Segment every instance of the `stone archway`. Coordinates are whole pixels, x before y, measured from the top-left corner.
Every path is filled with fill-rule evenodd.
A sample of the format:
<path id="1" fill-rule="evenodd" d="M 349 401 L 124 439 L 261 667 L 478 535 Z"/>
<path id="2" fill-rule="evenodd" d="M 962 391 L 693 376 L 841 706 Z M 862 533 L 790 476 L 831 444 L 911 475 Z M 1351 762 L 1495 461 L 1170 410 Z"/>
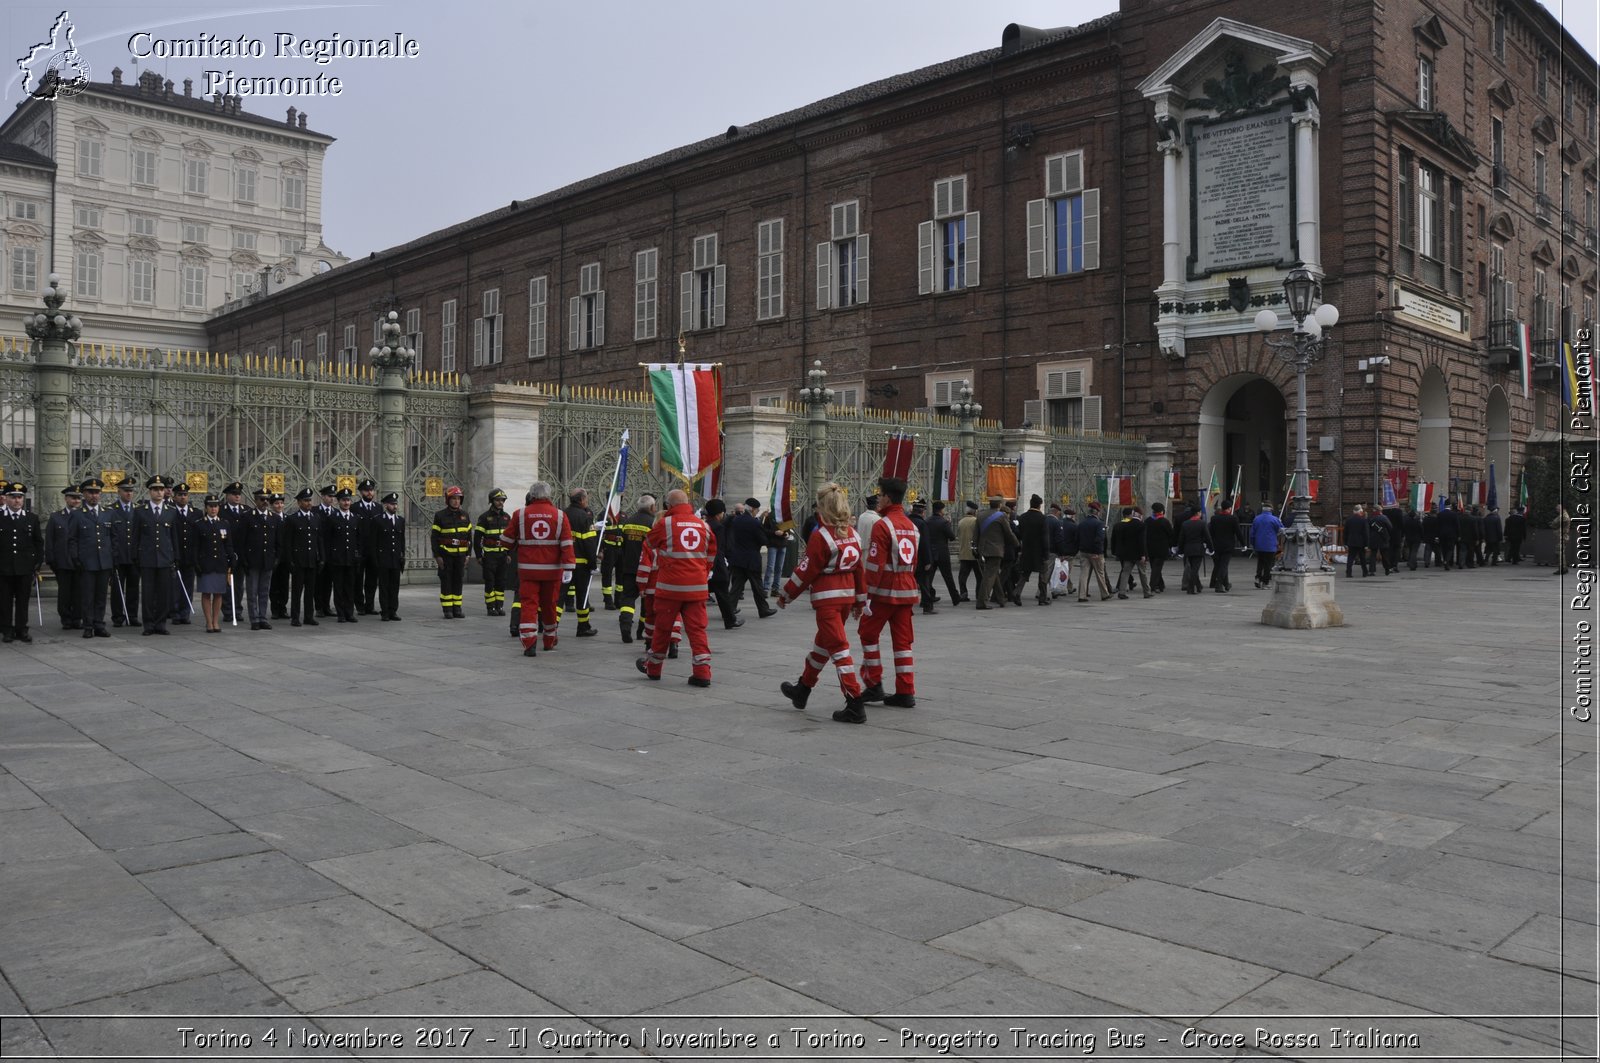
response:
<path id="1" fill-rule="evenodd" d="M 1236 470 L 1242 467 L 1243 502 L 1257 508 L 1265 497 L 1280 505 L 1293 463 L 1288 441 L 1287 404 L 1278 385 L 1256 373 L 1242 373 L 1223 378 L 1211 387 L 1201 402 L 1199 421 L 1199 462 L 1192 497 L 1202 494 L 1214 466 L 1223 492 L 1232 491 Z"/>
<path id="2" fill-rule="evenodd" d="M 1514 501 L 1514 496 L 1507 490 L 1512 481 L 1511 460 L 1511 417 L 1509 401 L 1503 389 L 1497 385 L 1490 389 L 1487 408 L 1486 424 L 1487 434 L 1485 468 L 1485 476 L 1490 462 L 1494 464 L 1497 498 L 1503 508 L 1510 508 L 1507 499 Z"/>
<path id="3" fill-rule="evenodd" d="M 1419 390 L 1419 424 L 1416 473 L 1418 481 L 1438 483 L 1440 492 L 1449 491 L 1452 473 L 1450 461 L 1450 438 L 1451 422 L 1448 389 L 1443 373 L 1436 367 L 1431 366 L 1423 372 Z"/>

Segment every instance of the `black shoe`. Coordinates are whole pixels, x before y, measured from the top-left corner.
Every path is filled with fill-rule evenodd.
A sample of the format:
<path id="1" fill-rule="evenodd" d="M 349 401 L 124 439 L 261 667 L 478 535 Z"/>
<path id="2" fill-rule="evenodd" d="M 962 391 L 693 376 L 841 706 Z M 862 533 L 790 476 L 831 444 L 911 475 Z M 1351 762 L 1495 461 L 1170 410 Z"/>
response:
<path id="1" fill-rule="evenodd" d="M 113 626 L 118 628 L 125 627 L 126 621 L 122 619 L 113 619 Z"/>
<path id="2" fill-rule="evenodd" d="M 660 675 L 650 675 L 647 668 L 646 657 L 636 658 L 635 664 L 638 671 L 649 679 L 659 681 Z"/>
<path id="3" fill-rule="evenodd" d="M 25 643 L 32 643 L 34 640 L 26 628 L 17 630 L 16 635 L 16 640 Z"/>
<path id="4" fill-rule="evenodd" d="M 154 630 L 156 635 L 164 636 L 168 636 L 170 633 L 165 625 L 161 624 L 156 626 Z"/>
<path id="5" fill-rule="evenodd" d="M 96 628 L 93 633 L 95 638 L 110 638 L 111 636 L 109 631 L 102 627 L 100 628 Z"/>
<path id="6" fill-rule="evenodd" d="M 881 702 L 885 700 L 885 695 L 881 683 L 866 687 L 863 691 L 859 699 L 863 702 Z"/>
<path id="7" fill-rule="evenodd" d="M 679 655 L 679 647 L 675 642 L 669 645 L 667 656 L 668 659 L 678 659 Z"/>
<path id="8" fill-rule="evenodd" d="M 764 619 L 777 614 L 778 610 L 772 608 L 768 608 L 763 611 L 758 611 L 758 619 Z"/>
<path id="9" fill-rule="evenodd" d="M 359 622 L 358 618 L 354 616 L 349 616 L 346 621 L 353 624 Z"/>
<path id="10" fill-rule="evenodd" d="M 393 622 L 399 622 L 403 619 L 396 613 L 391 615 L 387 618 Z"/>
<path id="11" fill-rule="evenodd" d="M 303 626 L 303 622 L 298 618 L 291 618 L 290 626 L 297 628 Z"/>
<path id="12" fill-rule="evenodd" d="M 523 656 L 531 658 L 536 656 L 536 645 L 530 645 L 523 650 Z"/>
<path id="13" fill-rule="evenodd" d="M 316 618 L 308 617 L 304 621 L 305 626 L 319 626 L 319 622 Z"/>
<path id="14" fill-rule="evenodd" d="M 1116 596 L 1119 600 L 1128 600 L 1128 595 L 1122 592 L 1118 592 Z"/>
<path id="15" fill-rule="evenodd" d="M 807 703 L 811 689 L 800 683 L 790 683 L 786 681 L 780 684 L 780 691 L 792 704 L 795 708 L 803 710 Z"/>
<path id="16" fill-rule="evenodd" d="M 939 611 L 935 608 L 931 606 L 922 609 L 922 613 L 925 615 L 935 614 Z"/>
<path id="17" fill-rule="evenodd" d="M 173 623 L 181 625 L 189 625 L 191 622 L 188 617 L 179 617 L 172 620 Z"/>
<path id="18" fill-rule="evenodd" d="M 588 622 L 581 622 L 578 627 L 574 637 L 595 637 L 599 632 Z"/>
<path id="19" fill-rule="evenodd" d="M 832 713 L 832 718 L 838 722 L 861 724 L 867 720 L 862 699 L 847 699 L 845 707 Z"/>
<path id="20" fill-rule="evenodd" d="M 980 604 L 974 608 L 978 611 L 985 611 L 991 608 L 990 606 Z"/>
<path id="21" fill-rule="evenodd" d="M 289 619 L 290 617 L 288 613 L 280 610 L 274 610 L 271 614 L 271 619 Z"/>
<path id="22" fill-rule="evenodd" d="M 743 626 L 745 622 L 744 618 L 736 616 L 731 622 L 725 624 L 726 630 L 731 630 Z"/>
<path id="23" fill-rule="evenodd" d="M 272 626 L 268 621 L 262 621 L 258 624 L 261 630 L 271 630 Z"/>
<path id="24" fill-rule="evenodd" d="M 321 618 L 329 618 L 334 616 L 334 613 L 330 610 L 318 608 L 315 612 L 315 616 Z"/>
<path id="25" fill-rule="evenodd" d="M 250 631 L 256 631 L 260 630 L 262 626 L 260 622 L 252 622 L 250 625 Z"/>
<path id="26" fill-rule="evenodd" d="M 84 628 L 81 637 L 87 639 L 91 639 L 96 637 L 92 628 Z"/>
<path id="27" fill-rule="evenodd" d="M 2 636 L 0 636 L 0 643 L 9 644 L 16 640 L 14 634 L 11 630 L 6 630 Z M 147 630 L 144 634 L 150 634 Z"/>
<path id="28" fill-rule="evenodd" d="M 916 703 L 913 695 L 904 695 L 897 693 L 883 699 L 883 704 L 887 707 L 914 708 Z"/>
<path id="29" fill-rule="evenodd" d="M 708 688 L 711 684 L 711 678 L 691 676 L 687 681 L 688 685 L 700 688 Z"/>
<path id="30" fill-rule="evenodd" d="M 624 618 L 620 626 L 621 632 L 621 639 L 624 644 L 631 644 L 634 640 L 633 625 L 630 620 Z"/>

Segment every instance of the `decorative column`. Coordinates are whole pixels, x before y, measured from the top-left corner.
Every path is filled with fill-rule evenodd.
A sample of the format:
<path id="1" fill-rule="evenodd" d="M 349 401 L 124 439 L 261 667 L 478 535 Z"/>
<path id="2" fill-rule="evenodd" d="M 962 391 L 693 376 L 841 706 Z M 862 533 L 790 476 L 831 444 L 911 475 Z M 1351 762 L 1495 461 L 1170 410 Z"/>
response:
<path id="1" fill-rule="evenodd" d="M 774 460 L 786 451 L 791 416 L 786 409 L 764 406 L 732 408 L 724 413 L 723 490 L 726 499 L 741 499 L 748 497 L 767 498 L 771 488 L 771 471 Z"/>
<path id="2" fill-rule="evenodd" d="M 1145 501 L 1147 513 L 1150 504 L 1158 501 L 1165 505 L 1170 504 L 1170 499 L 1166 497 L 1168 482 L 1167 478 L 1172 469 L 1173 449 L 1172 443 L 1146 443 L 1146 455 L 1138 497 Z"/>
<path id="3" fill-rule="evenodd" d="M 379 407 L 379 460 L 378 479 L 380 492 L 394 491 L 406 498 L 406 441 L 407 376 L 417 353 L 403 345 L 397 311 L 390 311 L 382 326 L 383 344 L 372 348 L 368 353 L 372 363 L 379 371 L 378 391 Z"/>
<path id="4" fill-rule="evenodd" d="M 825 386 L 826 374 L 819 359 L 807 373 L 809 385 L 799 389 L 799 398 L 806 404 L 808 412 L 808 433 L 810 454 L 807 463 L 810 475 L 811 498 L 815 498 L 816 493 L 828 479 L 827 440 L 827 411 L 834 398 L 833 390 Z"/>
<path id="5" fill-rule="evenodd" d="M 961 473 L 958 478 L 962 485 L 968 487 L 967 495 L 969 500 L 975 497 L 969 487 L 976 481 L 977 465 L 975 421 L 982 413 L 982 405 L 972 401 L 973 392 L 969 382 L 963 380 L 959 389 L 957 401 L 951 405 L 952 413 L 958 418 L 961 443 Z M 957 506 L 963 505 L 964 499 L 955 499 Z M 957 515 L 963 511 L 957 507 Z"/>
<path id="6" fill-rule="evenodd" d="M 1324 275 L 1320 263 L 1320 211 L 1317 136 L 1321 124 L 1313 78 L 1308 81 L 1306 71 L 1296 71 L 1292 74 L 1291 94 L 1295 101 L 1292 117 L 1296 172 L 1296 238 L 1303 267 L 1319 280 Z"/>
<path id="7" fill-rule="evenodd" d="M 1176 115 L 1181 112 L 1182 101 L 1167 97 L 1158 101 L 1155 121 L 1158 131 L 1157 149 L 1162 159 L 1162 281 L 1156 292 L 1160 313 L 1157 324 L 1160 351 L 1167 357 L 1180 358 L 1186 355 L 1184 322 L 1180 311 L 1186 289 L 1183 255 L 1183 234 L 1187 217 L 1188 199 L 1183 160 L 1183 140 L 1181 120 Z"/>
<path id="8" fill-rule="evenodd" d="M 1017 488 L 1019 512 L 1028 508 L 1028 498 L 1035 493 L 1044 498 L 1046 464 L 1050 434 L 1046 431 L 1034 429 L 1015 429 L 1004 432 L 1004 445 L 1007 456 L 1016 459 L 1019 465 Z"/>
<path id="9" fill-rule="evenodd" d="M 80 339 L 82 320 L 63 311 L 66 295 L 61 288 L 59 274 L 49 274 L 49 286 L 42 294 L 45 311 L 22 318 L 27 335 L 38 343 L 35 373 L 37 385 L 36 414 L 36 448 L 34 498 L 42 512 L 53 504 L 54 493 L 72 481 L 70 408 L 72 369 L 68 344 Z"/>
<path id="10" fill-rule="evenodd" d="M 535 387 L 522 385 L 492 385 L 486 389 L 472 392 L 468 398 L 468 415 L 471 426 L 465 443 L 467 452 L 466 492 L 471 500 L 484 500 L 489 491 L 497 487 L 508 492 L 508 509 L 519 508 L 529 484 L 541 478 L 539 445 L 542 413 L 552 400 Z"/>

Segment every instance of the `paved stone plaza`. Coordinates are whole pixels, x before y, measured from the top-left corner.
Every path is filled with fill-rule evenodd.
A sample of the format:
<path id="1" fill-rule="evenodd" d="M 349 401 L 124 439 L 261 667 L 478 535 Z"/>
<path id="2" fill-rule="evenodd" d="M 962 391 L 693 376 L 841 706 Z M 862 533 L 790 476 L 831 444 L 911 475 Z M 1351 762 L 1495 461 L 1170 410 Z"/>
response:
<path id="1" fill-rule="evenodd" d="M 401 623 L 205 635 L 200 626 L 86 642 L 59 630 L 0 652 L 0 1012 L 8 1013 L 0 1055 L 349 1055 L 362 1058 L 542 1055 L 540 1030 L 570 1056 L 769 1056 L 998 1057 L 1342 1055 L 1523 1058 L 1595 1053 L 1596 728 L 1565 716 L 1561 681 L 1575 619 L 1548 568 L 1526 566 L 1336 581 L 1348 627 L 1297 633 L 1257 625 L 1264 592 L 1216 594 L 1135 599 L 918 617 L 916 709 L 870 708 L 865 727 L 830 722 L 840 699 L 830 673 L 802 715 L 776 694 L 811 642 L 809 608 L 713 634 L 715 686 L 688 688 L 688 655 L 647 683 L 604 612 L 598 640 L 564 638 L 558 651 L 524 660 L 501 619 L 438 620 L 433 588 L 404 590 Z M 721 1029 L 722 1048 L 669 1041 L 668 1033 Z M 403 1033 L 406 1049 L 374 1047 L 373 1036 Z"/>

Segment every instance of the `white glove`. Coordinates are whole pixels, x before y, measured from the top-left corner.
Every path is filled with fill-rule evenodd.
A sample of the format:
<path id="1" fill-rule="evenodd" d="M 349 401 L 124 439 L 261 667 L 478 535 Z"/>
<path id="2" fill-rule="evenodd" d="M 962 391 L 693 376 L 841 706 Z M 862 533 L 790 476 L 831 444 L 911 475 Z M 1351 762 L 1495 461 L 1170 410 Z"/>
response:
<path id="1" fill-rule="evenodd" d="M 573 574 L 571 570 L 564 570 L 562 576 L 562 584 L 567 584 L 571 582 Z"/>

